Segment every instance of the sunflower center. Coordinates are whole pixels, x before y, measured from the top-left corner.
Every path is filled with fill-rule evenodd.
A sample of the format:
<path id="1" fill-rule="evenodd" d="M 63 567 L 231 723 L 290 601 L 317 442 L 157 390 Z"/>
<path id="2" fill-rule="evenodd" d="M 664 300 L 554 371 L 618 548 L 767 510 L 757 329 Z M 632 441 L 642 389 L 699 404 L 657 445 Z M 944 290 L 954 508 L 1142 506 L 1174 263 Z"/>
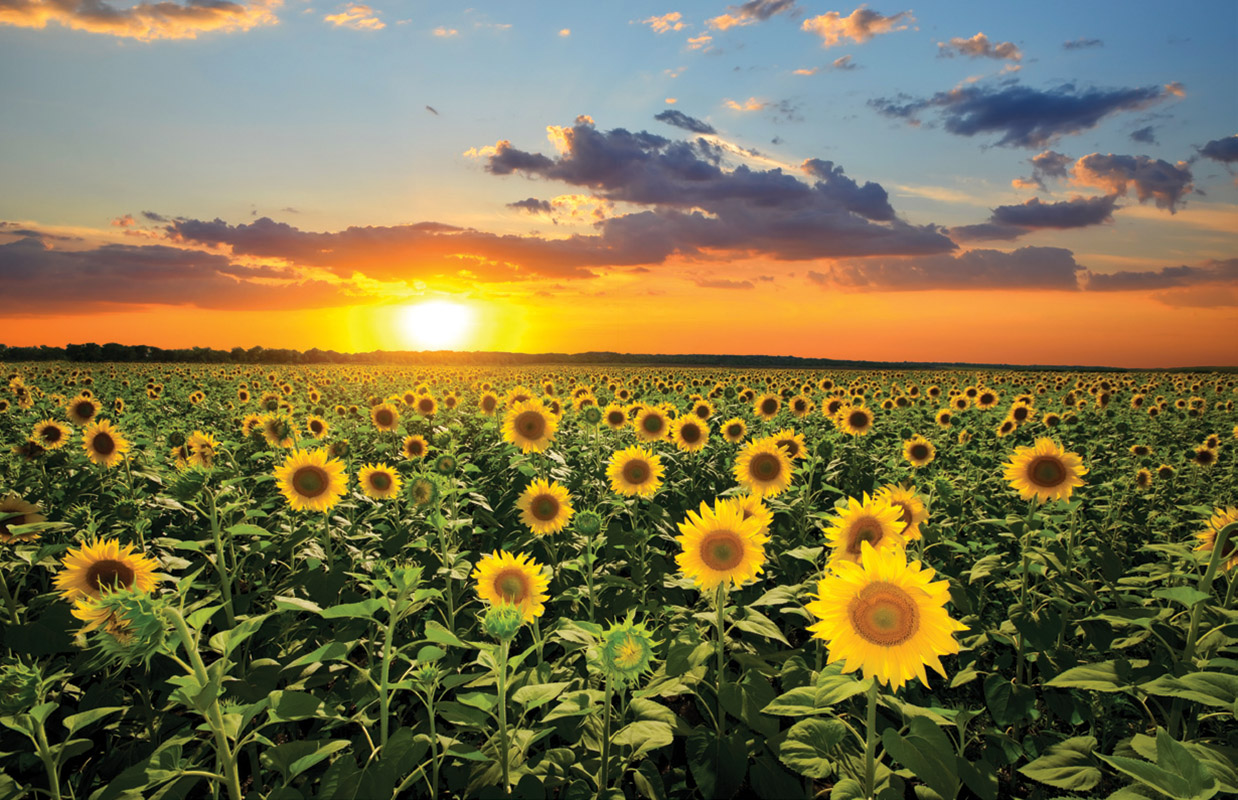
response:
<path id="1" fill-rule="evenodd" d="M 684 424 L 680 430 L 680 435 L 684 441 L 690 444 L 694 444 L 700 440 L 701 436 L 701 431 L 699 427 L 693 424 Z"/>
<path id="2" fill-rule="evenodd" d="M 321 433 L 323 429 L 322 423 L 316 420 L 311 422 L 310 427 L 311 431 L 316 434 Z"/>
<path id="3" fill-rule="evenodd" d="M 761 403 L 761 411 L 763 415 L 772 415 L 776 413 L 777 409 L 777 401 L 771 398 L 768 398 Z"/>
<path id="4" fill-rule="evenodd" d="M 428 399 L 423 399 L 419 401 L 419 410 L 424 414 L 430 413 L 433 409 L 433 401 Z"/>
<path id="5" fill-rule="evenodd" d="M 525 438 L 536 440 L 542 437 L 546 428 L 546 422 L 543 416 L 537 411 L 525 411 L 518 415 L 514 424 L 515 429 Z"/>
<path id="6" fill-rule="evenodd" d="M 482 404 L 482 409 L 488 412 L 494 410 L 497 402 L 495 398 L 491 396 L 483 397 Z"/>
<path id="7" fill-rule="evenodd" d="M 854 522 L 851 528 L 851 535 L 847 547 L 847 552 L 854 555 L 859 555 L 862 550 L 862 543 L 867 542 L 875 547 L 885 536 L 880 521 L 870 516 L 865 516 Z"/>
<path id="8" fill-rule="evenodd" d="M 614 665 L 621 669 L 632 669 L 641 663 L 644 655 L 644 650 L 637 639 L 629 633 L 615 650 Z"/>
<path id="9" fill-rule="evenodd" d="M 776 442 L 777 446 L 781 448 L 786 452 L 788 456 L 793 458 L 799 454 L 799 447 L 797 442 L 793 439 L 786 439 Z"/>
<path id="10" fill-rule="evenodd" d="M 506 569 L 496 575 L 493 582 L 494 589 L 504 601 L 516 604 L 523 603 L 530 591 L 527 576 L 521 571 L 517 569 Z"/>
<path id="11" fill-rule="evenodd" d="M 698 406 L 695 410 L 696 416 L 702 419 L 707 419 L 710 414 L 710 409 L 706 406 Z"/>
<path id="12" fill-rule="evenodd" d="M 647 463 L 637 460 L 633 460 L 624 465 L 622 473 L 625 481 L 629 484 L 634 485 L 642 485 L 649 479 L 650 473 L 650 469 Z"/>
<path id="13" fill-rule="evenodd" d="M 779 477 L 781 470 L 781 465 L 779 460 L 775 455 L 767 453 L 762 453 L 751 459 L 750 466 L 750 471 L 753 476 L 762 481 L 772 481 Z"/>
<path id="14" fill-rule="evenodd" d="M 1026 419 L 1028 415 L 1028 408 L 1020 406 L 1015 408 L 1012 413 L 1012 417 L 1018 421 L 1022 421 Z"/>
<path id="15" fill-rule="evenodd" d="M 375 415 L 375 421 L 381 426 L 387 427 L 392 425 L 394 421 L 391 411 L 386 409 L 380 409 Z"/>
<path id="16" fill-rule="evenodd" d="M 103 456 L 111 455 L 116 449 L 116 444 L 113 438 L 109 434 L 100 432 L 96 434 L 91 440 L 92 448 L 99 454 Z"/>
<path id="17" fill-rule="evenodd" d="M 702 562 L 712 570 L 725 572 L 735 568 L 743 561 L 745 549 L 743 541 L 738 534 L 728 530 L 718 530 L 710 532 L 703 537 L 699 546 L 699 552 Z"/>
<path id="18" fill-rule="evenodd" d="M 291 483 L 298 495 L 308 498 L 316 497 L 326 492 L 329 484 L 328 474 L 319 466 L 303 466 L 294 473 Z"/>
<path id="19" fill-rule="evenodd" d="M 42 431 L 41 437 L 48 443 L 54 443 L 60 440 L 62 435 L 60 429 L 53 426 L 49 426 Z"/>
<path id="20" fill-rule="evenodd" d="M 866 426 L 868 422 L 867 414 L 863 412 L 853 412 L 849 417 L 849 422 L 852 427 L 858 428 L 862 428 Z"/>
<path id="21" fill-rule="evenodd" d="M 657 415 L 652 414 L 645 417 L 642 423 L 644 430 L 649 433 L 654 434 L 661 432 L 664 425 L 662 418 Z"/>
<path id="22" fill-rule="evenodd" d="M 920 628 L 920 613 L 914 597 L 904 589 L 889 582 L 874 582 L 864 587 L 848 605 L 848 614 L 855 632 L 869 643 L 884 647 L 892 647 L 904 643 L 916 635 Z"/>
<path id="23" fill-rule="evenodd" d="M 128 588 L 134 583 L 135 573 L 131 566 L 121 561 L 105 559 L 92 563 L 87 572 L 86 582 L 97 591 L 117 587 Z"/>
<path id="24" fill-rule="evenodd" d="M 391 488 L 392 484 L 392 480 L 389 474 L 381 472 L 375 472 L 370 475 L 369 480 L 372 487 L 376 490 L 381 491 L 385 491 Z"/>
<path id="25" fill-rule="evenodd" d="M 559 502 L 554 496 L 542 494 L 534 497 L 530 505 L 530 511 L 535 518 L 541 521 L 548 521 L 553 520 L 557 517 L 560 506 Z"/>
<path id="26" fill-rule="evenodd" d="M 87 418 L 93 415 L 94 409 L 91 403 L 82 402 L 77 404 L 75 408 L 76 414 L 81 417 Z"/>
<path id="27" fill-rule="evenodd" d="M 929 454 L 927 446 L 922 444 L 914 444 L 910 450 L 911 457 L 916 460 L 922 460 L 927 459 Z"/>
<path id="28" fill-rule="evenodd" d="M 742 436 L 743 432 L 741 426 L 737 425 L 732 425 L 727 428 L 728 435 L 734 438 L 738 438 Z"/>
<path id="29" fill-rule="evenodd" d="M 611 411 L 607 418 L 608 424 L 612 426 L 621 426 L 626 420 L 624 414 L 618 411 Z"/>
<path id="30" fill-rule="evenodd" d="M 1055 487 L 1061 484 L 1066 478 L 1066 471 L 1064 465 L 1054 456 L 1043 456 L 1034 460 L 1027 470 L 1028 479 L 1039 486 L 1044 487 Z"/>

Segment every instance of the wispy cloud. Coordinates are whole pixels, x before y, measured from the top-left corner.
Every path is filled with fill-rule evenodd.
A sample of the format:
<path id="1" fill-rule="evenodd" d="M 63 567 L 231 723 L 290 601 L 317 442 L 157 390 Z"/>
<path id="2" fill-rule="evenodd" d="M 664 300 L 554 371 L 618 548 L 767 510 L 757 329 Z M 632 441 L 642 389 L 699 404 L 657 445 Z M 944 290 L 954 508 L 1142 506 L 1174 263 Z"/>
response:
<path id="1" fill-rule="evenodd" d="M 729 99 L 724 100 L 723 106 L 734 111 L 746 112 L 759 111 L 764 109 L 771 104 L 767 101 L 760 100 L 754 97 L 751 97 L 742 103 Z"/>
<path id="2" fill-rule="evenodd" d="M 435 37 L 442 38 L 450 38 L 459 36 L 459 30 L 455 28 L 450 28 L 443 26 L 435 27 L 432 32 Z"/>
<path id="3" fill-rule="evenodd" d="M 338 27 L 344 27 L 356 30 L 380 30 L 386 27 L 370 6 L 361 4 L 349 4 L 344 10 L 338 13 L 324 16 L 324 20 Z"/>
<path id="4" fill-rule="evenodd" d="M 687 25 L 682 20 L 682 14 L 679 12 L 670 12 L 660 16 L 654 16 L 641 20 L 641 24 L 649 25 L 653 29 L 655 33 L 662 34 L 679 31 L 683 29 Z"/>
<path id="5" fill-rule="evenodd" d="M 1067 41 L 1063 43 L 1063 48 L 1067 50 L 1079 50 L 1103 46 L 1103 41 L 1096 38 L 1078 38 L 1078 39 Z"/>
<path id="6" fill-rule="evenodd" d="M 247 31 L 255 27 L 279 23 L 274 11 L 282 5 L 282 0 L 265 0 L 201 2 L 193 0 L 183 3 L 166 0 L 152 3 L 141 2 L 123 7 L 107 0 L 1 0 L 0 5 L 0 25 L 42 29 L 52 22 L 74 30 L 146 41 L 165 39 L 195 39 L 201 33 Z"/>
<path id="7" fill-rule="evenodd" d="M 972 58 L 988 58 L 1018 62 L 1023 58 L 1022 53 L 1013 42 L 991 42 L 983 32 L 979 32 L 970 38 L 955 37 L 946 42 L 938 42 L 939 57 L 947 57 L 964 56 Z"/>

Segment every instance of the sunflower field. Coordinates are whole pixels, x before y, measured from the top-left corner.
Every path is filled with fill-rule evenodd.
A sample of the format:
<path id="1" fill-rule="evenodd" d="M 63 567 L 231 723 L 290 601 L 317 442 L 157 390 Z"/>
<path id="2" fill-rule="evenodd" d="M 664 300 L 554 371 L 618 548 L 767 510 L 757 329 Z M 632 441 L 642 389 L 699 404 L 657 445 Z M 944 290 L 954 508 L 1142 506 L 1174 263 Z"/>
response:
<path id="1" fill-rule="evenodd" d="M 637 367 L 454 368 L 0 364 L 0 800 L 412 798 L 831 798 L 1084 798 L 1204 800 L 1238 792 L 1238 472 L 1234 374 L 971 371 L 796 371 Z"/>

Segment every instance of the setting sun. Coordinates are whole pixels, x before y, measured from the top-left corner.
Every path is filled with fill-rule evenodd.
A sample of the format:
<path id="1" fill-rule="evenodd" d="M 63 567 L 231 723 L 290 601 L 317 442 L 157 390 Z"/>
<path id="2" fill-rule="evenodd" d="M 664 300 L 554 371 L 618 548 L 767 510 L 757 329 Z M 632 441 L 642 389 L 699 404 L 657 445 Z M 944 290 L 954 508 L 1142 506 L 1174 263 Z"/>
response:
<path id="1" fill-rule="evenodd" d="M 466 343 L 474 325 L 474 311 L 468 306 L 451 301 L 435 300 L 409 306 L 400 313 L 400 325 L 406 340 L 412 345 L 425 350 L 458 349 Z"/>

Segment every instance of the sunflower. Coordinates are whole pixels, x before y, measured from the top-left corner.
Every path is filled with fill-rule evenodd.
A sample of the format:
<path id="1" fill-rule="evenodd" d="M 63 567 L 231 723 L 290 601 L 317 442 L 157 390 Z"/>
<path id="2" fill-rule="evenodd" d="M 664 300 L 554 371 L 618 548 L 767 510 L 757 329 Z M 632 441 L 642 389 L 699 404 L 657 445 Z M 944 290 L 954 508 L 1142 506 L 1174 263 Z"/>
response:
<path id="1" fill-rule="evenodd" d="M 632 446 L 624 450 L 615 452 L 612 456 L 607 468 L 607 474 L 614 492 L 625 495 L 645 497 L 652 496 L 661 486 L 664 469 L 658 456 L 639 446 Z"/>
<path id="2" fill-rule="evenodd" d="M 568 524 L 575 512 L 567 489 L 556 482 L 536 479 L 521 494 L 516 504 L 521 512 L 521 520 L 534 534 L 542 536 L 559 532 Z"/>
<path id="3" fill-rule="evenodd" d="M 1176 471 L 1174 467 L 1166 464 L 1161 464 L 1157 469 L 1156 474 L 1157 480 L 1168 480 L 1174 477 Z"/>
<path id="4" fill-rule="evenodd" d="M 995 406 L 999 401 L 999 396 L 996 392 L 986 389 L 979 392 L 975 399 L 976 407 L 982 410 L 986 410 Z"/>
<path id="5" fill-rule="evenodd" d="M 1012 433 L 1017 429 L 1018 425 L 1016 421 L 1009 417 L 1006 417 L 995 431 L 998 438 L 1002 438 Z"/>
<path id="6" fill-rule="evenodd" d="M 93 420 L 101 407 L 100 403 L 91 397 L 84 395 L 79 395 L 66 405 L 66 411 L 71 422 L 76 425 L 85 425 Z"/>
<path id="7" fill-rule="evenodd" d="M 1048 438 L 1038 438 L 1033 447 L 1019 447 L 1005 467 L 1004 477 L 1025 501 L 1036 498 L 1043 502 L 1052 499 L 1068 500 L 1074 488 L 1085 484 L 1081 477 L 1088 472 L 1077 454 L 1066 451 Z"/>
<path id="8" fill-rule="evenodd" d="M 614 430 L 620 430 L 626 426 L 628 419 L 626 410 L 620 405 L 616 403 L 611 403 L 604 408 L 603 416 L 603 420 L 607 426 Z"/>
<path id="9" fill-rule="evenodd" d="M 945 676 L 939 656 L 960 652 L 953 634 L 967 627 L 952 619 L 944 607 L 949 598 L 948 581 L 933 581 L 935 570 L 921 567 L 919 560 L 908 564 L 903 549 L 879 550 L 864 541 L 858 563 L 847 561 L 836 564 L 833 571 L 818 583 L 816 598 L 805 609 L 820 621 L 808 627 L 814 637 L 826 641 L 829 663 L 844 661 L 844 674 L 862 669 L 866 678 L 873 677 L 897 690 L 915 676 L 927 685 L 926 665 Z"/>
<path id="10" fill-rule="evenodd" d="M 934 445 L 928 440 L 918 434 L 903 443 L 903 456 L 915 469 L 926 465 L 935 459 L 936 451 Z"/>
<path id="11" fill-rule="evenodd" d="M 189 449 L 190 454 L 187 460 L 189 466 L 195 466 L 209 469 L 213 466 L 219 443 L 211 434 L 195 431 L 189 438 L 186 443 Z"/>
<path id="12" fill-rule="evenodd" d="M 402 483 L 400 476 L 387 464 L 381 462 L 367 464 L 358 471 L 358 480 L 365 495 L 376 500 L 390 499 L 399 495 Z"/>
<path id="13" fill-rule="evenodd" d="M 1010 407 L 1007 418 L 1013 420 L 1017 425 L 1021 425 L 1032 420 L 1036 412 L 1029 404 L 1021 402 L 1017 402 Z"/>
<path id="14" fill-rule="evenodd" d="M 928 512 L 922 498 L 913 486 L 908 488 L 896 485 L 890 485 L 884 487 L 877 492 L 874 499 L 883 500 L 896 507 L 901 511 L 901 521 L 906 525 L 901 532 L 904 541 L 911 541 L 921 538 L 920 524 L 928 519 Z"/>
<path id="15" fill-rule="evenodd" d="M 795 417 L 800 418 L 806 417 L 813 409 L 814 405 L 811 399 L 801 393 L 791 398 L 789 405 L 792 413 Z"/>
<path id="16" fill-rule="evenodd" d="M 701 418 L 693 414 L 688 414 L 674 421 L 671 425 L 671 437 L 678 449 L 688 452 L 697 452 L 704 448 L 709 438 L 709 427 Z"/>
<path id="17" fill-rule="evenodd" d="M 724 439 L 733 444 L 739 444 L 747 435 L 747 427 L 745 421 L 738 417 L 733 417 L 722 424 L 722 434 Z"/>
<path id="18" fill-rule="evenodd" d="M 707 400 L 701 399 L 694 403 L 690 413 L 696 416 L 703 421 L 707 421 L 714 415 L 715 411 L 714 405 Z"/>
<path id="19" fill-rule="evenodd" d="M 311 415 L 307 421 L 306 428 L 312 437 L 318 440 L 322 440 L 328 435 L 330 428 L 329 423 L 321 417 L 316 415 Z"/>
<path id="20" fill-rule="evenodd" d="M 287 456 L 283 464 L 275 469 L 275 475 L 281 492 L 288 500 L 293 510 L 326 511 L 333 507 L 346 492 L 347 478 L 343 462 L 329 458 L 323 450 L 306 451 L 297 450 Z"/>
<path id="21" fill-rule="evenodd" d="M 90 598 L 99 599 L 103 591 L 119 587 L 126 589 L 136 588 L 146 593 L 155 588 L 157 581 L 155 571 L 159 565 L 156 561 L 134 552 L 133 545 L 122 545 L 116 540 L 91 540 L 77 550 L 70 549 L 61 563 L 63 568 L 56 576 L 54 582 L 56 589 L 64 599 L 72 602 L 80 598 Z"/>
<path id="22" fill-rule="evenodd" d="M 105 467 L 110 468 L 121 462 L 125 453 L 130 449 L 130 444 L 117 429 L 113 428 L 108 420 L 102 419 L 88 425 L 83 434 L 83 448 L 90 460 Z"/>
<path id="23" fill-rule="evenodd" d="M 292 436 L 294 429 L 291 418 L 281 413 L 268 413 L 261 418 L 261 429 L 264 438 L 269 445 L 284 448 L 292 448 L 296 442 Z"/>
<path id="24" fill-rule="evenodd" d="M 681 535 L 676 539 L 684 551 L 676 556 L 676 562 L 685 576 L 694 581 L 700 590 L 709 591 L 717 588 L 720 583 L 728 582 L 734 586 L 739 586 L 753 579 L 762 572 L 766 560 L 764 545 L 769 539 L 761 533 L 762 523 L 758 517 L 745 517 L 743 509 L 735 500 L 717 498 L 712 509 L 702 501 L 699 514 L 689 511 L 685 522 L 678 524 Z"/>
<path id="25" fill-rule="evenodd" d="M 504 440 L 519 447 L 526 453 L 531 451 L 543 452 L 554 438 L 558 424 L 557 418 L 547 410 L 539 400 L 532 399 L 513 404 L 506 413 L 502 431 Z"/>
<path id="26" fill-rule="evenodd" d="M 428 451 L 428 444 L 426 440 L 423 436 L 416 434 L 412 434 L 404 438 L 402 445 L 402 450 L 405 458 L 412 459 L 423 458 Z"/>
<path id="27" fill-rule="evenodd" d="M 428 394 L 423 394 L 417 398 L 414 407 L 417 413 L 422 416 L 430 417 L 437 413 L 437 402 L 433 396 Z"/>
<path id="28" fill-rule="evenodd" d="M 779 448 L 783 450 L 792 461 L 805 458 L 807 454 L 804 435 L 788 428 L 779 431 L 770 437 Z"/>
<path id="29" fill-rule="evenodd" d="M 11 493 L 0 500 L 0 543 L 9 543 L 17 541 L 29 541 L 38 537 L 39 533 L 35 531 L 19 533 L 13 533 L 11 528 L 38 523 L 46 521 L 46 517 L 42 514 L 38 513 L 40 509 L 37 504 L 31 504 L 15 494 Z"/>
<path id="30" fill-rule="evenodd" d="M 787 489 L 791 481 L 792 463 L 786 452 L 775 443 L 771 437 L 749 443 L 740 450 L 733 470 L 736 480 L 747 489 L 749 493 L 762 497 L 774 496 Z"/>
<path id="31" fill-rule="evenodd" d="M 874 415 L 868 408 L 861 406 L 845 405 L 840 408 L 835 417 L 836 425 L 845 433 L 856 436 L 866 435 L 873 428 Z"/>
<path id="32" fill-rule="evenodd" d="M 1190 458 L 1192 462 L 1198 466 L 1207 468 L 1213 466 L 1217 460 L 1217 451 L 1204 445 L 1201 445 L 1195 448 Z"/>
<path id="33" fill-rule="evenodd" d="M 542 574 L 542 566 L 525 554 L 513 554 L 500 550 L 490 555 L 483 556 L 471 576 L 478 584 L 477 589 L 480 599 L 492 605 L 507 603 L 515 606 L 520 610 L 525 621 L 530 623 L 544 613 L 549 581 Z"/>
<path id="34" fill-rule="evenodd" d="M 1214 509 L 1214 514 L 1206 523 L 1207 527 L 1194 536 L 1200 543 L 1193 549 L 1196 551 L 1213 552 L 1217 537 L 1221 530 L 1228 525 L 1238 522 L 1238 508 L 1229 507 L 1225 509 Z M 1238 567 L 1238 531 L 1232 531 L 1226 539 L 1222 548 L 1220 569 L 1227 571 Z"/>
<path id="35" fill-rule="evenodd" d="M 739 494 L 731 499 L 740 506 L 745 520 L 756 518 L 761 524 L 760 534 L 767 537 L 770 527 L 773 523 L 773 513 L 764 503 L 760 497 L 748 494 Z"/>
<path id="36" fill-rule="evenodd" d="M 637 415 L 633 423 L 638 441 L 649 442 L 664 440 L 668 437 L 670 426 L 670 420 L 665 410 L 658 406 L 645 406 Z"/>
<path id="37" fill-rule="evenodd" d="M 498 396 L 492 392 L 486 391 L 480 397 L 478 403 L 479 411 L 486 416 L 492 416 L 495 414 L 500 402 Z"/>
<path id="38" fill-rule="evenodd" d="M 935 419 L 938 425 L 943 428 L 950 428 L 952 424 L 952 411 L 949 409 L 942 409 L 937 412 Z"/>
<path id="39" fill-rule="evenodd" d="M 1145 468 L 1140 468 L 1136 474 L 1135 481 L 1137 488 L 1144 490 L 1148 489 L 1151 485 L 1153 481 L 1153 475 L 1151 471 Z"/>
<path id="40" fill-rule="evenodd" d="M 866 543 L 881 550 L 903 547 L 906 524 L 903 520 L 904 508 L 895 505 L 886 497 L 869 497 L 866 492 L 861 500 L 849 498 L 846 506 L 837 516 L 830 518 L 831 526 L 825 533 L 827 542 L 833 549 L 830 555 L 830 563 L 847 562 L 859 563 L 862 550 L 861 545 Z"/>
<path id="41" fill-rule="evenodd" d="M 393 431 L 397 429 L 400 417 L 397 408 L 393 404 L 385 402 L 371 408 L 370 415 L 375 428 L 380 431 Z"/>
<path id="42" fill-rule="evenodd" d="M 773 419 L 778 413 L 781 407 L 781 400 L 777 395 L 771 394 L 763 394 L 755 401 L 753 409 L 754 415 L 758 416 L 767 421 Z"/>
<path id="43" fill-rule="evenodd" d="M 41 445 L 45 450 L 56 450 L 67 444 L 71 431 L 69 427 L 55 420 L 45 419 L 35 425 L 29 439 Z"/>

